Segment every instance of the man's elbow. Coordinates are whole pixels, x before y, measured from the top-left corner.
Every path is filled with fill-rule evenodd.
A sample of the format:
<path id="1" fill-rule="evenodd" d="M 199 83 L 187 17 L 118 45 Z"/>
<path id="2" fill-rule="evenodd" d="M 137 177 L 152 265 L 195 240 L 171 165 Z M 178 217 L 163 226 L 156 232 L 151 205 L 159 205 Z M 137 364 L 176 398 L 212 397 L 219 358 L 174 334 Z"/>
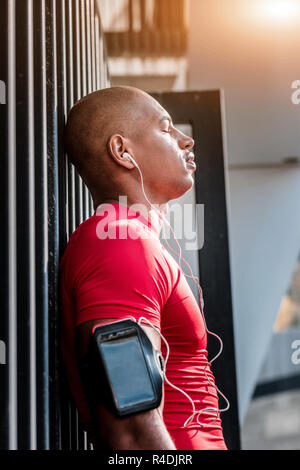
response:
<path id="1" fill-rule="evenodd" d="M 101 434 L 104 439 L 106 446 L 113 450 L 137 450 L 176 449 L 167 431 L 158 408 L 154 409 L 132 415 L 125 418 L 120 418 L 114 417 L 110 420 L 106 420 L 98 423 L 102 430 Z"/>

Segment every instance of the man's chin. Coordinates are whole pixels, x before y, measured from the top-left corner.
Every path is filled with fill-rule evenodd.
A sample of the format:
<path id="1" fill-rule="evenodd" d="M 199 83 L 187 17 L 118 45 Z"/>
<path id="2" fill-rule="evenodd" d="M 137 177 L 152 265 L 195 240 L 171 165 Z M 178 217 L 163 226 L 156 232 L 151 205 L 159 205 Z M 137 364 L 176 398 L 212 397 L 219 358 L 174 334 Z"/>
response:
<path id="1" fill-rule="evenodd" d="M 185 183 L 186 184 L 182 185 L 182 190 L 178 197 L 180 197 L 182 196 L 190 190 L 191 190 L 194 185 L 194 180 L 191 174 L 187 177 L 189 178 L 186 178 Z"/>

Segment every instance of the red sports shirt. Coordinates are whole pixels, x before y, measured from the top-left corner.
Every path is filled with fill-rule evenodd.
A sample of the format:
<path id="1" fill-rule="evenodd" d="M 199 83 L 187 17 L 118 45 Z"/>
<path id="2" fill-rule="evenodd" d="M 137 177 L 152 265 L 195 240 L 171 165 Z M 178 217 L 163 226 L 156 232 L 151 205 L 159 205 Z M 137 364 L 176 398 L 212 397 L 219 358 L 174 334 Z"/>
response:
<path id="1" fill-rule="evenodd" d="M 108 318 L 119 320 L 131 316 L 137 320 L 142 316 L 146 317 L 154 326 L 158 328 L 169 344 L 170 352 L 166 370 L 167 377 L 171 383 L 184 390 L 193 399 L 196 410 L 211 407 L 218 408 L 218 397 L 215 389 L 208 381 L 204 373 L 204 366 L 210 381 L 214 383 L 214 377 L 208 364 L 206 346 L 207 340 L 205 328 L 199 307 L 183 273 L 174 259 L 162 245 L 157 232 L 143 216 L 122 204 L 112 203 L 100 206 L 91 217 L 82 223 L 72 234 L 60 264 L 62 312 L 62 352 L 68 375 L 70 387 L 83 426 L 88 428 L 91 418 L 90 411 L 82 388 L 76 363 L 75 344 L 75 329 L 79 324 L 91 320 Z M 166 381 L 164 385 L 165 395 L 163 416 L 165 424 L 178 450 L 207 449 L 226 449 L 220 419 L 204 427 L 200 427 L 195 418 L 186 429 L 182 426 L 193 411 L 190 401 L 180 392 L 171 388 Z M 213 412 L 203 412 L 198 419 L 202 423 L 210 423 L 217 415 Z M 166 348 L 163 339 L 161 345 L 162 355 L 166 357 Z M 98 215 L 101 208 L 102 215 Z"/>

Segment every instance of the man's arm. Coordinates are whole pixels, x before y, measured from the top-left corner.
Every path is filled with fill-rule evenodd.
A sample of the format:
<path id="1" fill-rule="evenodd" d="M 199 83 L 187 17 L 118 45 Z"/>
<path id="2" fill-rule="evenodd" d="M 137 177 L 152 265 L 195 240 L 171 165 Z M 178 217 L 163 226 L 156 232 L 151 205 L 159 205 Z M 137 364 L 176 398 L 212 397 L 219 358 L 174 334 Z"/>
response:
<path id="1" fill-rule="evenodd" d="M 130 416 L 119 418 L 102 405 L 97 406 L 94 412 L 95 416 L 96 435 L 97 447 L 108 448 L 112 450 L 175 450 L 176 448 L 164 424 L 163 420 L 164 390 L 162 400 L 158 408 L 135 414 Z M 106 318 L 108 319 L 94 320 L 80 324 L 76 329 L 77 351 L 79 359 L 86 356 L 93 326 L 96 324 L 115 320 Z M 161 345 L 161 340 L 159 334 L 150 326 L 140 325 L 146 333 L 151 341 L 155 349 L 160 351 Z"/>

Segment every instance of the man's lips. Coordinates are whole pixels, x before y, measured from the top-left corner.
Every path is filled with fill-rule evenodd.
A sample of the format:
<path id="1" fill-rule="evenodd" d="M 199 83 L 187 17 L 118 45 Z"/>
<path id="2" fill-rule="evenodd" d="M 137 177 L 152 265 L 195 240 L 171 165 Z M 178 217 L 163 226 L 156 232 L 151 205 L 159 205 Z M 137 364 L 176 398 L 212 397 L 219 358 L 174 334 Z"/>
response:
<path id="1" fill-rule="evenodd" d="M 186 166 L 189 168 L 196 170 L 196 165 L 194 161 L 194 157 L 195 158 L 193 153 L 189 153 L 186 159 Z"/>
<path id="2" fill-rule="evenodd" d="M 188 154 L 186 160 L 187 163 L 192 162 L 194 162 L 194 158 L 195 158 L 193 153 L 192 152 Z"/>
<path id="3" fill-rule="evenodd" d="M 192 161 L 188 161 L 187 163 L 186 161 L 186 166 L 189 168 L 196 170 L 196 164 Z"/>

